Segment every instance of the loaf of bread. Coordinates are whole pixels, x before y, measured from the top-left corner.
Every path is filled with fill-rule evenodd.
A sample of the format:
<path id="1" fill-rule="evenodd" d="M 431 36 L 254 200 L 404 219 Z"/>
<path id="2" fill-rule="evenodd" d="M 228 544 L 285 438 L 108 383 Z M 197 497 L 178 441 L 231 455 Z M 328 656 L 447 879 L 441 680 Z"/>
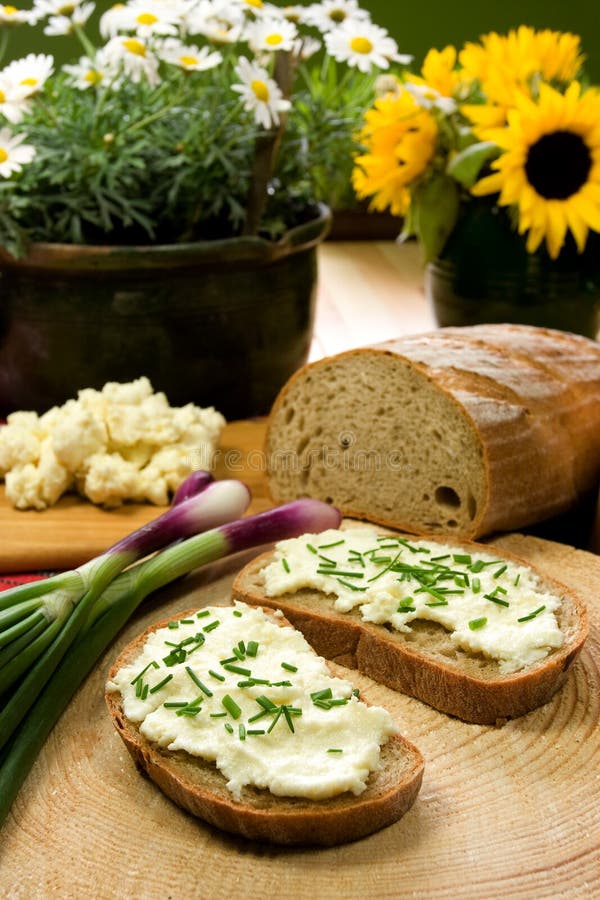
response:
<path id="1" fill-rule="evenodd" d="M 543 705 L 560 689 L 589 632 L 586 607 L 570 588 L 542 575 L 524 561 L 493 546 L 433 537 L 416 539 L 373 533 L 372 541 L 380 543 L 384 575 L 391 566 L 392 580 L 384 585 L 378 570 L 373 577 L 368 569 L 372 556 L 344 550 L 357 523 L 346 522 L 340 533 L 309 536 L 311 553 L 298 556 L 298 541 L 283 541 L 245 566 L 233 584 L 233 597 L 248 603 L 278 609 L 301 632 L 319 655 L 364 673 L 383 685 L 421 700 L 437 710 L 476 724 L 500 724 Z M 501 628 L 512 617 L 504 637 L 505 658 L 490 656 L 481 639 L 472 641 L 472 635 L 483 635 L 488 627 Z M 458 625 L 453 633 L 446 619 L 457 597 L 467 602 L 468 627 L 463 623 L 462 642 Z M 513 647 L 521 655 L 528 635 L 533 635 L 533 654 L 514 664 Z M 372 598 L 364 592 L 371 584 L 376 588 L 376 605 L 392 611 L 388 617 L 374 614 Z M 340 612 L 338 584 L 347 586 L 345 606 Z M 552 616 L 542 624 L 541 613 L 553 607 Z M 416 608 L 418 596 L 422 605 L 413 618 L 406 613 Z M 519 602 L 525 605 L 524 611 L 512 613 Z M 365 616 L 360 606 L 366 601 L 370 606 Z M 342 555 L 332 569 L 336 549 Z M 561 639 L 552 634 L 552 625 L 560 631 Z M 286 581 L 297 588 L 287 591 Z M 516 597 L 519 583 L 522 597 Z"/>
<path id="2" fill-rule="evenodd" d="M 236 792 L 214 762 L 180 749 L 171 749 L 162 742 L 149 740 L 140 729 L 140 724 L 125 716 L 123 695 L 115 683 L 119 672 L 134 664 L 136 668 L 148 638 L 161 629 L 169 627 L 170 647 L 175 647 L 177 636 L 176 622 L 185 622 L 205 613 L 193 610 L 182 613 L 176 620 L 163 621 L 153 626 L 124 648 L 110 671 L 106 694 L 107 705 L 115 727 L 136 764 L 176 803 L 194 815 L 227 832 L 255 840 L 284 845 L 336 845 L 366 836 L 399 820 L 414 802 L 420 788 L 423 774 L 423 759 L 417 748 L 399 734 L 395 725 L 391 735 L 381 745 L 378 762 L 360 793 L 347 790 L 324 799 L 280 795 L 241 780 Z M 225 675 L 236 682 L 240 677 L 234 670 L 216 662 L 216 669 L 203 674 L 202 645 L 199 650 L 187 642 L 188 658 L 184 660 L 200 688 L 188 681 L 189 690 L 203 697 L 204 703 L 198 716 L 179 720 L 198 724 L 201 729 L 211 718 L 222 731 L 221 743 L 232 742 L 243 766 L 245 749 L 253 741 L 270 741 L 264 719 L 248 724 L 245 710 L 237 717 L 234 703 L 232 716 L 227 716 L 220 701 L 210 694 Z M 264 680 L 259 685 L 243 687 L 258 710 L 265 694 L 276 696 L 282 690 Z M 294 719 L 296 734 L 289 734 L 283 716 L 272 733 L 274 738 L 282 730 L 289 740 L 303 742 L 303 719 L 310 716 L 304 708 L 305 715 Z M 330 751 L 333 769 L 343 753 L 352 755 L 352 734 L 336 734 L 336 749 Z M 262 647 L 251 659 L 249 652 L 237 667 L 265 666 Z M 201 620 L 209 623 L 236 613 L 229 607 L 211 609 L 211 619 Z M 265 616 L 282 628 L 293 630 L 281 615 L 265 609 Z M 320 764 L 304 756 L 300 780 Z M 147 672 L 158 685 L 166 683 L 163 668 L 155 672 L 150 664 Z M 268 768 L 268 747 L 263 743 L 258 746 Z M 280 673 L 293 681 L 292 667 Z M 247 630 L 246 648 L 250 649 L 251 625 Z M 249 729 L 262 725 L 261 736 Z M 270 645 L 264 652 L 275 652 Z M 273 724 L 275 716 L 265 719 Z M 240 614 L 243 607 L 238 605 L 236 612 Z M 300 634 L 295 637 L 305 645 Z"/>
<path id="3" fill-rule="evenodd" d="M 269 419 L 265 446 L 269 489 L 276 503 L 307 495 L 333 503 L 349 516 L 413 532 L 437 532 L 472 538 L 499 531 L 516 529 L 566 512 L 597 486 L 600 475 L 600 346 L 591 340 L 562 332 L 516 325 L 486 325 L 445 329 L 346 352 L 305 366 L 288 381 L 275 401 Z"/>

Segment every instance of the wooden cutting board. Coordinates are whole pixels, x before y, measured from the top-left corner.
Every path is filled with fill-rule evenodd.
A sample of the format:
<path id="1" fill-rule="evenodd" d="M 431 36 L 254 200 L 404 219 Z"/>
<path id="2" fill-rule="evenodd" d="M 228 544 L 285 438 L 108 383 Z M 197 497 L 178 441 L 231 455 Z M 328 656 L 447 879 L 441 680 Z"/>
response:
<path id="1" fill-rule="evenodd" d="M 96 556 L 119 539 L 164 512 L 164 508 L 146 504 L 125 504 L 117 509 L 105 510 L 73 495 L 63 497 L 55 506 L 43 511 L 17 511 L 8 503 L 1 484 L 0 489 L 0 573 L 14 573 L 66 569 L 72 568 Z M 264 481 L 264 460 L 261 450 L 265 424 L 263 418 L 230 423 L 225 427 L 220 443 L 215 474 L 219 478 L 242 478 L 252 490 L 253 498 L 250 512 L 257 512 L 269 507 Z"/>
<path id="2" fill-rule="evenodd" d="M 413 808 L 400 822 L 360 842 L 328 850 L 274 848 L 226 836 L 179 810 L 136 770 L 110 723 L 103 701 L 103 686 L 109 667 L 124 644 L 153 622 L 194 605 L 227 601 L 229 587 L 240 560 L 215 565 L 155 597 L 127 627 L 76 696 L 49 739 L 0 834 L 0 894 L 12 900 L 56 900 L 93 897 L 97 900 L 188 898 L 219 900 L 289 897 L 324 900 L 409 897 L 424 900 L 497 900 L 501 898 L 587 900 L 600 897 L 600 728 L 600 560 L 591 554 L 531 537 L 508 535 L 497 542 L 578 589 L 590 607 L 591 634 L 561 693 L 546 706 L 499 729 L 461 723 L 347 670 L 368 701 L 387 705 L 406 735 L 423 751 L 426 765 L 422 790 Z"/>

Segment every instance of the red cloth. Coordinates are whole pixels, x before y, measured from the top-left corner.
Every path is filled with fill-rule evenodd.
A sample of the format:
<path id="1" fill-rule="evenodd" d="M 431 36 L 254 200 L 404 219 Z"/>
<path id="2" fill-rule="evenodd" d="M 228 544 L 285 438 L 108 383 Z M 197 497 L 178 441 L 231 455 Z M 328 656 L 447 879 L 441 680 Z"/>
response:
<path id="1" fill-rule="evenodd" d="M 47 578 L 50 573 L 26 573 L 24 574 L 0 574 L 0 591 L 6 590 L 15 586 L 34 581 L 41 580 Z"/>

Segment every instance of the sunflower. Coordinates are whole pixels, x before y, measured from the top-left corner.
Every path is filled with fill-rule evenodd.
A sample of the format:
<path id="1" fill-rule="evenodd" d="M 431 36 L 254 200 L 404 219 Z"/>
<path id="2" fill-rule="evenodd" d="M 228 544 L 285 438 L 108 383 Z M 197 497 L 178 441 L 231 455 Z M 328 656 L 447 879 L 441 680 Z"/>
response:
<path id="1" fill-rule="evenodd" d="M 366 147 L 366 153 L 358 156 L 352 178 L 354 188 L 358 197 L 362 199 L 372 196 L 371 208 L 382 211 L 389 208 L 394 215 L 405 215 L 410 205 L 409 186 L 424 172 L 435 155 L 438 130 L 434 117 L 419 105 L 409 91 L 401 90 L 397 95 L 391 94 L 379 98 L 365 116 L 365 125 L 358 139 Z"/>
<path id="2" fill-rule="evenodd" d="M 582 93 L 580 82 L 573 81 L 563 94 L 546 84 L 540 84 L 538 100 L 521 95 L 510 113 L 506 127 L 495 129 L 483 129 L 479 136 L 494 141 L 503 152 L 491 165 L 496 171 L 480 180 L 471 191 L 478 196 L 499 192 L 498 205 L 515 206 L 518 211 L 519 233 L 527 233 L 527 252 L 535 252 L 545 238 L 549 254 L 554 260 L 559 254 L 569 230 L 573 234 L 579 253 L 583 251 L 589 230 L 600 231 L 600 92 L 592 89 Z"/>

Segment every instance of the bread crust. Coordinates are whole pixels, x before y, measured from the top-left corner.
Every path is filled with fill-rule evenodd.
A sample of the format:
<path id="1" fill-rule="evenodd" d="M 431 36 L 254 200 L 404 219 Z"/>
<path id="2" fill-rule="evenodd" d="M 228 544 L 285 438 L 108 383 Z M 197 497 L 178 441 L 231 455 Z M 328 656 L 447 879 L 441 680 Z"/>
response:
<path id="1" fill-rule="evenodd" d="M 272 796 L 268 791 L 245 786 L 242 790 L 240 802 L 236 800 L 226 787 L 226 780 L 213 764 L 181 752 L 170 752 L 152 744 L 143 737 L 136 726 L 124 716 L 120 692 L 106 691 L 105 700 L 114 725 L 136 765 L 177 805 L 223 831 L 253 840 L 283 845 L 332 846 L 356 840 L 398 821 L 413 804 L 421 787 L 424 765 L 423 757 L 417 748 L 402 736 L 394 735 L 381 749 L 380 769 L 371 775 L 365 791 L 357 797 L 349 792 L 325 801 Z M 149 634 L 167 625 L 172 616 L 147 629 L 123 649 L 109 672 L 108 679 L 113 679 L 118 670 L 137 656 Z M 185 610 L 177 618 L 190 617 L 197 610 Z M 290 628 L 290 623 L 277 617 L 277 624 Z"/>
<path id="2" fill-rule="evenodd" d="M 293 493 L 325 498 L 310 485 L 280 481 L 276 459 L 283 444 L 290 444 L 285 426 L 285 414 L 305 379 L 310 378 L 312 395 L 326 394 L 328 374 L 334 365 L 348 374 L 348 381 L 370 357 L 387 358 L 391 367 L 403 365 L 435 387 L 454 411 L 458 410 L 473 437 L 473 446 L 479 446 L 483 500 L 472 520 L 451 532 L 471 539 L 497 531 L 514 530 L 565 512 L 596 487 L 600 476 L 600 347 L 595 342 L 570 334 L 526 326 L 490 325 L 440 330 L 356 349 L 307 365 L 292 376 L 274 402 L 268 422 L 265 443 L 269 491 L 275 502 L 292 499 Z M 390 514 L 382 514 L 362 495 L 360 504 L 341 502 L 336 495 L 332 498 L 346 516 L 365 518 L 390 527 L 417 532 L 426 526 L 412 520 L 399 502 Z M 380 399 L 374 394 L 373 407 L 360 410 L 372 429 L 375 450 L 377 433 L 376 408 Z M 403 416 L 402 397 L 395 400 L 398 418 Z M 347 472 L 339 477 L 353 478 Z"/>
<path id="3" fill-rule="evenodd" d="M 233 584 L 233 597 L 249 604 L 278 609 L 306 638 L 319 655 L 356 669 L 391 689 L 414 697 L 442 712 L 472 723 L 502 725 L 509 719 L 519 717 L 548 702 L 561 687 L 587 636 L 589 626 L 586 607 L 578 596 L 568 587 L 543 575 L 523 559 L 491 545 L 424 535 L 427 540 L 451 543 L 462 550 L 482 550 L 496 554 L 502 559 L 526 566 L 537 574 L 546 588 L 562 597 L 559 619 L 565 638 L 563 646 L 535 665 L 512 675 L 474 674 L 467 662 L 474 656 L 458 649 L 455 661 L 446 661 L 422 650 L 402 633 L 362 620 L 358 612 L 338 613 L 333 608 L 333 598 L 311 590 L 268 598 L 260 588 L 264 583 L 258 574 L 272 558 L 272 551 L 261 554 L 239 573 Z M 419 626 L 413 620 L 412 629 Z"/>

